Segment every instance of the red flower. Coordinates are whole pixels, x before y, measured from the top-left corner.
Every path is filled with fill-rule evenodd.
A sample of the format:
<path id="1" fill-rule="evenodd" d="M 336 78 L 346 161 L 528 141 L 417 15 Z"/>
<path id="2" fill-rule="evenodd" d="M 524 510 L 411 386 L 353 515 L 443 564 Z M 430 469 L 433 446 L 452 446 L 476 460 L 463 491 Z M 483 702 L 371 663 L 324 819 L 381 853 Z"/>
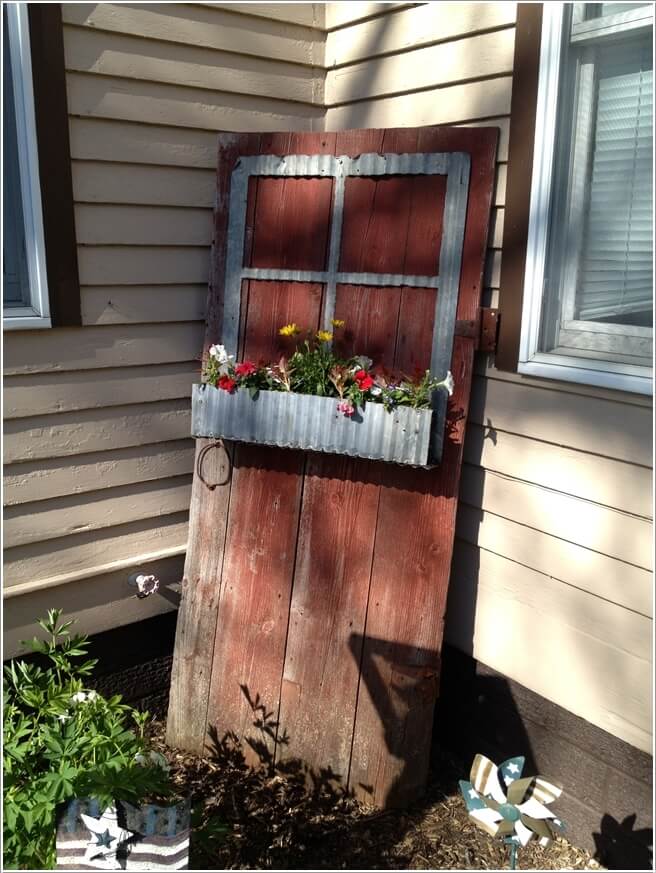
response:
<path id="1" fill-rule="evenodd" d="M 235 374 L 240 377 L 247 377 L 256 373 L 257 372 L 257 368 L 255 364 L 249 361 L 245 361 L 240 363 L 235 366 Z"/>
<path id="2" fill-rule="evenodd" d="M 217 386 L 221 389 L 230 392 L 232 392 L 236 386 L 236 381 L 226 374 L 224 374 L 218 379 Z"/>
<path id="3" fill-rule="evenodd" d="M 355 379 L 361 391 L 366 391 L 371 388 L 374 384 L 374 379 L 363 369 L 356 371 L 355 375 Z"/>

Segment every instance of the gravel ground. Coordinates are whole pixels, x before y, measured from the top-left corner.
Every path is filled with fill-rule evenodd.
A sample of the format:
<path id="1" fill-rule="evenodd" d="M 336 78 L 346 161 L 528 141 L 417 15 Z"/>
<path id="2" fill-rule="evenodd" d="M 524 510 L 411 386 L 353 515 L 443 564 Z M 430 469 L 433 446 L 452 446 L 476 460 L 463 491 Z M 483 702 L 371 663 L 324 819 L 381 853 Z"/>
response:
<path id="1" fill-rule="evenodd" d="M 216 743 L 212 756 L 203 758 L 166 747 L 163 722 L 154 722 L 153 744 L 167 756 L 178 791 L 193 796 L 194 812 L 190 869 L 277 869 L 282 870 L 365 869 L 469 869 L 503 869 L 508 867 L 508 847 L 479 830 L 467 815 L 456 785 L 465 767 L 447 757 L 434 763 L 428 789 L 421 802 L 408 809 L 382 812 L 363 806 L 346 793 L 334 779 L 311 780 L 301 762 L 285 766 L 284 771 L 268 763 L 255 770 L 246 765 L 239 742 L 229 736 Z M 518 869 L 568 870 L 603 869 L 590 855 L 560 838 L 546 851 L 533 842 L 518 854 Z"/>

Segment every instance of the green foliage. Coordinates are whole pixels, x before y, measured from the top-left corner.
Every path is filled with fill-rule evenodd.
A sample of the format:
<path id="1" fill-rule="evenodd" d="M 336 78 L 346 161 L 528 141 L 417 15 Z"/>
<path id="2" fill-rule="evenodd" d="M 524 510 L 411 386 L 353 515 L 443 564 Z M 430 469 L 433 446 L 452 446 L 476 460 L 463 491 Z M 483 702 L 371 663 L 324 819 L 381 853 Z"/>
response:
<path id="1" fill-rule="evenodd" d="M 87 659 L 88 642 L 85 636 L 71 636 L 72 621 L 60 622 L 61 610 L 50 610 L 46 619 L 37 621 L 47 636 L 45 640 L 34 638 L 28 646 L 46 659 L 47 667 L 19 660 L 5 667 L 3 684 L 4 712 L 3 736 L 4 798 L 4 866 L 9 869 L 47 869 L 55 866 L 55 815 L 57 805 L 75 797 L 96 797 L 102 806 L 117 800 L 126 800 L 136 804 L 151 796 L 166 797 L 170 790 L 167 772 L 150 758 L 146 759 L 147 744 L 144 735 L 148 715 L 121 703 L 120 695 L 106 699 L 94 691 L 86 691 L 83 685 L 97 662 Z"/>
<path id="2" fill-rule="evenodd" d="M 204 805 L 199 803 L 192 809 L 191 824 L 193 834 L 195 850 L 208 859 L 213 858 L 230 830 L 227 824 L 211 809 Z"/>
<path id="3" fill-rule="evenodd" d="M 249 361 L 236 364 L 223 346 L 217 345 L 210 348 L 204 375 L 207 382 L 229 392 L 239 388 L 247 388 L 254 399 L 261 390 L 291 391 L 296 393 L 338 398 L 340 402 L 336 408 L 345 415 L 352 416 L 357 407 L 364 407 L 366 402 L 381 402 L 387 411 L 391 411 L 397 406 L 410 406 L 418 410 L 431 407 L 432 393 L 441 388 L 451 394 L 453 390 L 453 379 L 450 371 L 442 381 L 432 377 L 429 371 L 419 372 L 413 377 L 403 374 L 393 374 L 380 367 L 373 367 L 373 362 L 365 356 L 339 357 L 332 349 L 333 333 L 326 331 L 305 331 L 305 339 L 299 342 L 295 337 L 304 332 L 294 323 L 281 327 L 278 334 L 297 344 L 289 357 L 283 356 L 275 365 L 255 364 Z M 344 327 L 344 321 L 333 320 L 333 325 L 337 330 Z"/>

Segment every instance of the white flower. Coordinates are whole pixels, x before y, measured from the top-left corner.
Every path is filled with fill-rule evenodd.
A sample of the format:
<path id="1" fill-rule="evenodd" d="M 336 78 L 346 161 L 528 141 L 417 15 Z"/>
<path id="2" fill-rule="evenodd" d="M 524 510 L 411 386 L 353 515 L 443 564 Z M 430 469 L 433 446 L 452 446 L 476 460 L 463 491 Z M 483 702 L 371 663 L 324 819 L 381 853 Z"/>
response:
<path id="1" fill-rule="evenodd" d="M 373 360 L 367 356 L 361 355 L 363 356 L 358 356 L 354 359 L 358 362 L 358 369 L 369 370 L 373 364 Z"/>
<path id="2" fill-rule="evenodd" d="M 77 691 L 71 698 L 71 702 L 77 703 L 81 703 L 86 701 L 87 697 L 86 693 L 81 691 Z"/>
<path id="3" fill-rule="evenodd" d="M 95 700 L 98 696 L 97 692 L 94 690 L 92 690 L 88 692 L 87 697 L 87 701 L 91 701 Z"/>
<path id="4" fill-rule="evenodd" d="M 449 395 L 452 396 L 454 389 L 454 380 L 451 371 L 448 371 L 443 383 Z"/>
<path id="5" fill-rule="evenodd" d="M 145 755 L 141 753 L 137 753 L 134 757 L 134 761 L 138 764 L 143 766 L 143 765 L 147 764 L 148 760 L 146 756 Z"/>
<path id="6" fill-rule="evenodd" d="M 57 719 L 63 722 L 70 719 L 71 717 L 68 713 L 64 713 L 57 716 Z"/>
<path id="7" fill-rule="evenodd" d="M 228 354 L 225 346 L 220 344 L 218 345 L 215 344 L 210 347 L 209 351 L 209 355 L 217 359 L 220 364 L 226 364 L 234 360 L 234 357 Z"/>
<path id="8" fill-rule="evenodd" d="M 374 396 L 380 396 L 382 393 L 382 389 L 378 386 L 374 386 L 369 389 L 371 394 Z"/>

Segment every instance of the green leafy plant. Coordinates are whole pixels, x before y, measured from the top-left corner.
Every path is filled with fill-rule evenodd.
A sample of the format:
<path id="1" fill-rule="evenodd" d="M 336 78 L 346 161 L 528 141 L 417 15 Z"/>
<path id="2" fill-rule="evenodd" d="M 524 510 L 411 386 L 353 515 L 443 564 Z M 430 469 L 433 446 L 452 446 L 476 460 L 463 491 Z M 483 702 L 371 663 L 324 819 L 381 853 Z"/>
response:
<path id="1" fill-rule="evenodd" d="M 38 623 L 46 635 L 45 639 L 34 638 L 28 646 L 45 660 L 46 666 L 18 659 L 5 667 L 3 687 L 4 707 L 3 739 L 4 795 L 3 822 L 5 867 L 12 869 L 47 869 L 55 866 L 56 806 L 74 797 L 96 797 L 101 805 L 109 806 L 116 800 L 124 800 L 137 804 L 148 798 L 166 799 L 170 794 L 168 774 L 161 760 L 149 754 L 144 732 L 149 715 L 122 703 L 119 695 L 108 698 L 83 687 L 96 662 L 87 658 L 88 644 L 86 636 L 71 635 L 72 621 L 61 622 L 62 611 L 53 609 Z"/>
<path id="2" fill-rule="evenodd" d="M 389 374 L 382 368 L 374 368 L 372 360 L 362 355 L 344 359 L 336 355 L 332 347 L 333 333 L 326 331 L 303 331 L 293 322 L 278 329 L 281 336 L 296 342 L 295 350 L 288 356 L 281 357 L 277 363 L 257 365 L 251 361 L 236 362 L 221 344 L 210 346 L 204 377 L 206 382 L 230 393 L 240 388 L 247 388 L 254 400 L 260 390 L 288 391 L 338 399 L 337 410 L 347 417 L 353 416 L 357 407 L 364 408 L 366 402 L 381 402 L 388 412 L 399 406 L 410 406 L 416 409 L 430 408 L 434 390 L 444 389 L 452 395 L 454 384 L 450 371 L 442 381 L 434 378 L 429 371 L 419 372 L 413 377 L 403 374 Z M 344 327 L 344 321 L 333 320 L 333 327 L 338 330 Z M 297 337 L 304 333 L 306 337 L 299 341 Z"/>

